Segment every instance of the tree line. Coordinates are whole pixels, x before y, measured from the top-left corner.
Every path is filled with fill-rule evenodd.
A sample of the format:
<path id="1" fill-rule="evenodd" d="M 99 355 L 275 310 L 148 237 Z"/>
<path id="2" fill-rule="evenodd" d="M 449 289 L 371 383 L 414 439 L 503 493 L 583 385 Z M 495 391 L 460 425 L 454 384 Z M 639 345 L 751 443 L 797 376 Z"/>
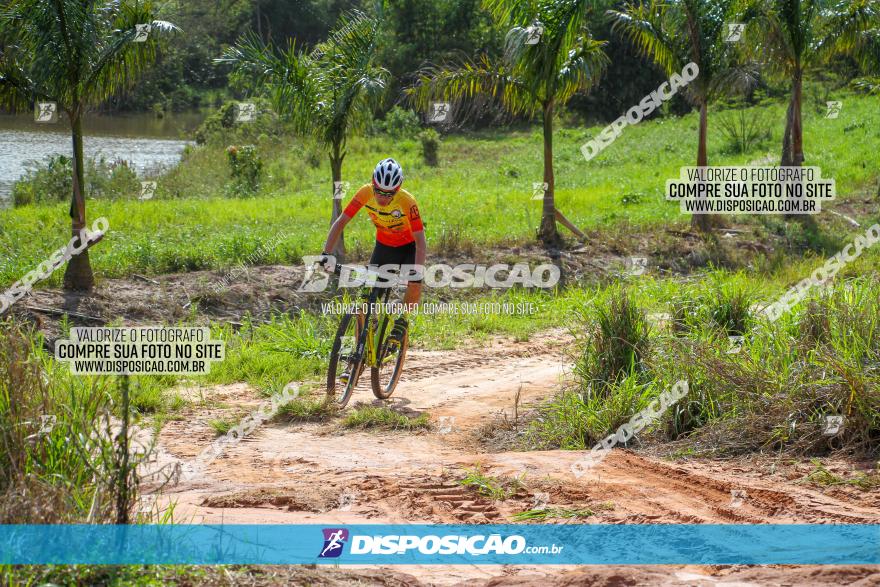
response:
<path id="1" fill-rule="evenodd" d="M 880 68 L 880 0 L 649 0 L 611 3 L 598 0 L 398 0 L 353 2 L 313 0 L 292 4 L 262 0 L 253 4 L 220 0 L 207 12 L 231 35 L 240 23 L 248 23 L 243 34 L 217 54 L 183 53 L 181 57 L 195 59 L 201 71 L 225 67 L 231 84 L 244 95 L 267 97 L 278 114 L 291 122 L 299 133 L 313 137 L 326 150 L 333 182 L 341 181 L 347 141 L 387 104 L 401 102 L 424 112 L 436 101 L 449 102 L 456 117 L 467 119 L 493 110 L 528 119 L 539 117 L 543 128 L 544 196 L 539 238 L 550 247 L 559 245 L 557 222 L 573 227 L 556 207 L 553 156 L 554 116 L 577 97 L 596 92 L 613 67 L 627 66 L 634 57 L 657 68 L 661 80 L 694 62 L 700 73 L 682 92 L 699 114 L 696 166 L 707 166 L 708 106 L 715 98 L 774 76 L 788 87 L 789 102 L 780 163 L 797 166 L 804 162 L 801 114 L 803 80 L 815 67 L 845 56 L 875 76 Z M 70 122 L 74 159 L 70 214 L 75 235 L 86 223 L 83 191 L 82 114 L 126 94 L 158 68 L 152 68 L 166 37 L 195 38 L 161 16 L 166 11 L 205 10 L 201 2 L 156 5 L 150 0 L 10 0 L 0 15 L 0 95 L 8 107 L 31 107 L 40 100 L 55 101 Z M 63 283 L 67 289 L 90 289 L 94 281 L 86 250 L 69 262 Z M 638 76 L 640 88 L 627 107 L 656 87 L 657 78 Z M 731 24 L 745 25 L 738 42 L 730 42 Z M 707 216 L 693 215 L 694 227 L 709 230 Z M 319 41 L 314 32 L 334 17 L 334 24 Z M 332 219 L 341 213 L 339 200 L 333 200 Z M 607 108 L 619 114 L 623 109 L 613 103 Z M 617 81 L 618 96 L 627 94 Z M 145 24 L 150 33 L 139 38 Z"/>

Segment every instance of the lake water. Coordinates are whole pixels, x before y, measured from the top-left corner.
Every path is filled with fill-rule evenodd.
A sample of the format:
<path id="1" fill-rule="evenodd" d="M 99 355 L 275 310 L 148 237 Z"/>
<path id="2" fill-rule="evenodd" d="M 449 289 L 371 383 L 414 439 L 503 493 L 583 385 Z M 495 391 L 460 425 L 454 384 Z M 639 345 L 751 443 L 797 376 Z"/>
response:
<path id="1" fill-rule="evenodd" d="M 204 117 L 199 113 L 185 113 L 158 118 L 151 114 L 100 116 L 89 116 L 84 121 L 84 150 L 87 157 L 95 158 L 103 156 L 108 160 L 126 159 L 140 173 L 176 164 L 185 146 L 191 142 L 190 137 Z M 33 114 L 23 115 L 0 115 L 0 208 L 11 206 L 11 190 L 13 183 L 25 173 L 27 162 L 42 160 L 48 156 L 62 154 L 72 157 L 72 144 L 68 122 L 63 118 L 53 124 L 34 122 Z"/>

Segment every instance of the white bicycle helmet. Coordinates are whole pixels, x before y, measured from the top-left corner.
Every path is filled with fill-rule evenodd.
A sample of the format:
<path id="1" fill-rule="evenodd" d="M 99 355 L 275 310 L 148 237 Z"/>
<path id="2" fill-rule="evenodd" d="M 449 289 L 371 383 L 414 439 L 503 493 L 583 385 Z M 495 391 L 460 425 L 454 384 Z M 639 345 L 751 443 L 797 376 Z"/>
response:
<path id="1" fill-rule="evenodd" d="M 396 191 L 401 187 L 403 180 L 403 172 L 401 166 L 392 158 L 385 158 L 376 165 L 373 175 L 373 185 L 380 190 L 390 192 Z"/>

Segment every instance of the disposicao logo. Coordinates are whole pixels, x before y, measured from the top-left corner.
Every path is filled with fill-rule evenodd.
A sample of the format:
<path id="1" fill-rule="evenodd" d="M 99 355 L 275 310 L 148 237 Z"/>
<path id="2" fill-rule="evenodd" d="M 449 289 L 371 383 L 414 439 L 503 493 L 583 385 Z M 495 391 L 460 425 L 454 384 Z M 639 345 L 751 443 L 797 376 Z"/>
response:
<path id="1" fill-rule="evenodd" d="M 409 535 L 350 535 L 349 530 L 341 528 L 323 528 L 324 546 L 318 558 L 336 558 L 341 555 L 346 544 L 349 544 L 349 555 L 464 555 L 474 557 L 490 555 L 559 555 L 565 546 L 555 545 L 528 546 L 524 537 L 520 535 L 503 536 L 498 534 L 466 536 L 462 535 L 427 535 L 423 536 Z"/>
<path id="2" fill-rule="evenodd" d="M 326 528 L 322 530 L 324 537 L 324 542 L 322 550 L 319 555 L 319 558 L 337 558 L 342 554 L 344 546 L 349 538 L 349 530 L 342 528 Z"/>
<path id="3" fill-rule="evenodd" d="M 358 535 L 353 537 L 351 551 L 353 555 L 363 554 L 384 555 L 394 554 L 399 555 L 404 554 L 413 549 L 424 555 L 441 555 L 466 554 L 472 556 L 491 554 L 513 555 L 523 553 L 526 549 L 526 540 L 521 536 L 509 536 L 505 538 L 499 535 L 460 536 L 454 535 L 438 536 L 434 535 L 422 536 L 391 535 L 381 536 L 362 536 Z"/>

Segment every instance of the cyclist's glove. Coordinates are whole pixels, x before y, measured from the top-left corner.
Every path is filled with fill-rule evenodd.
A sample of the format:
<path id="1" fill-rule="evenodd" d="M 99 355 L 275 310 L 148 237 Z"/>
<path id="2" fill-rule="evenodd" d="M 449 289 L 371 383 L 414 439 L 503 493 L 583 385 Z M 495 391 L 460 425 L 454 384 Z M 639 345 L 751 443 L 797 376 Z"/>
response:
<path id="1" fill-rule="evenodd" d="M 333 271 L 336 265 L 336 258 L 332 255 L 327 253 L 323 253 L 317 260 L 317 264 L 322 267 L 327 271 Z"/>

